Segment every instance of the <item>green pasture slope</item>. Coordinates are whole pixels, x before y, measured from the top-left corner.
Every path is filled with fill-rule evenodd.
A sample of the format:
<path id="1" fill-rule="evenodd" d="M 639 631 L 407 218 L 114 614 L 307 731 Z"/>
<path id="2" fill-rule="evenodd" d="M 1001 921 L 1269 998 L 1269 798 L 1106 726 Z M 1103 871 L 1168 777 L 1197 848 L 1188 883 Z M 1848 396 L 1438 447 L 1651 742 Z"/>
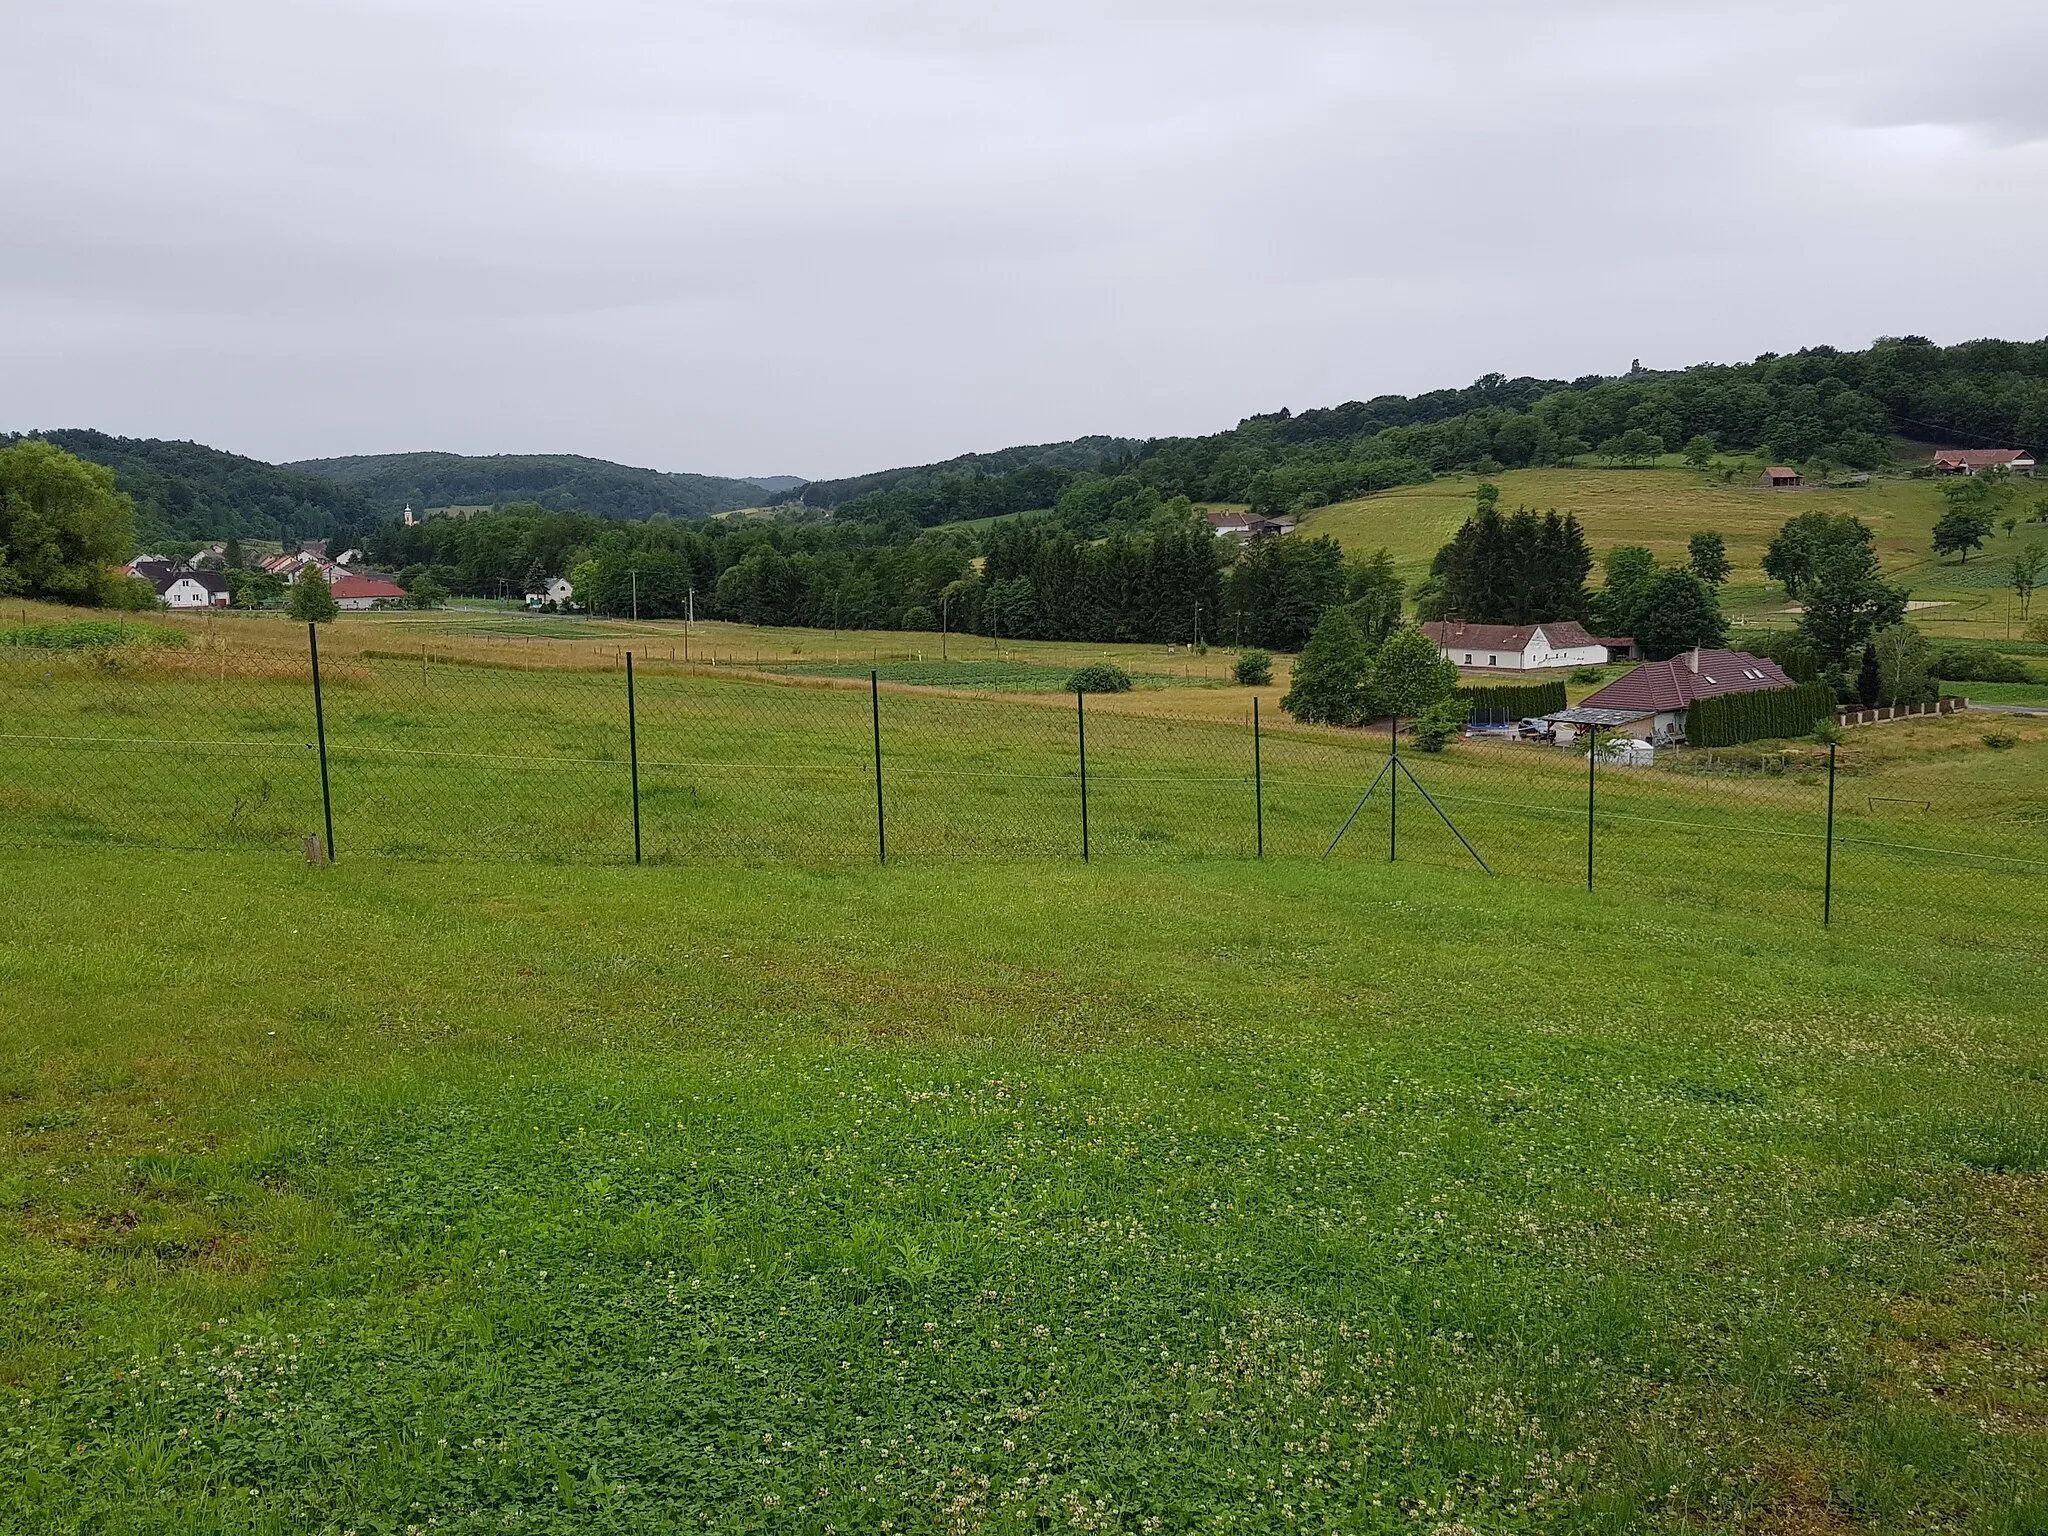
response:
<path id="1" fill-rule="evenodd" d="M 1315 857 L 1380 765 L 1384 744 L 1360 733 L 1271 729 L 1264 743 L 1266 864 L 1255 863 L 1249 723 L 1147 714 L 1167 692 L 1090 704 L 1091 865 L 1080 864 L 1072 703 L 882 693 L 891 865 L 874 864 L 873 714 L 866 688 L 647 666 L 636 680 L 646 868 L 633 868 L 623 674 L 360 657 L 333 665 L 326 699 L 340 864 L 308 869 L 297 844 L 321 823 L 317 761 L 299 662 L 193 650 L 0 657 L 0 1531 L 1649 1531 L 2048 1530 L 2048 1049 L 2043 1043 L 2044 721 L 1998 715 L 1850 733 L 1844 747 L 1834 930 L 1819 928 L 1821 781 L 1811 746 L 1601 774 L 1599 890 L 1583 891 L 1585 768 L 1558 753 L 1466 743 L 1412 765 L 1500 874 L 1485 876 L 1411 789 L 1400 800 L 1401 862 L 1388 866 L 1383 795 L 1327 864 Z"/>
<path id="2" fill-rule="evenodd" d="M 0 850 L 0 1114 L 5 1114 L 0 1527 L 19 1531 L 1898 1530 L 2041 1531 L 2048 1060 L 2041 1045 L 2040 957 L 1936 943 L 1907 928 L 1870 938 L 1403 866 L 1014 864 L 817 872 L 362 861 L 317 871 L 272 855 Z"/>

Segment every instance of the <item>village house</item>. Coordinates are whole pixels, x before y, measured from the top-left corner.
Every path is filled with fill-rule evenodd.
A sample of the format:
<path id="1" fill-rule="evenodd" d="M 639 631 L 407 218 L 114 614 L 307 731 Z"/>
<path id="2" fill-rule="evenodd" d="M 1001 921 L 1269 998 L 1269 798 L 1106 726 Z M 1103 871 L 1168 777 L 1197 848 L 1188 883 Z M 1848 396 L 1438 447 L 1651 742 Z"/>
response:
<path id="1" fill-rule="evenodd" d="M 1606 729 L 1654 744 L 1676 742 L 1684 739 L 1686 711 L 1694 700 L 1736 693 L 1792 688 L 1793 681 L 1776 662 L 1738 651 L 1699 648 L 1667 661 L 1647 663 L 1589 696 L 1579 706 L 1545 716 L 1556 728 L 1558 742 L 1568 745 L 1581 729 Z"/>
<path id="2" fill-rule="evenodd" d="M 1609 660 L 1609 649 L 1573 620 L 1520 626 L 1473 624 L 1452 621 L 1423 623 L 1422 630 L 1437 645 L 1440 655 L 1462 668 L 1517 670 L 1532 670 L 1602 665 Z"/>
<path id="3" fill-rule="evenodd" d="M 344 611 L 365 611 L 387 602 L 402 602 L 406 596 L 405 590 L 387 578 L 373 575 L 338 572 L 330 579 L 330 589 L 338 608 Z"/>
<path id="4" fill-rule="evenodd" d="M 217 570 L 193 568 L 160 556 L 139 556 L 123 569 L 128 574 L 150 582 L 166 606 L 179 610 L 226 608 L 230 603 L 230 591 L 224 575 Z"/>
<path id="5" fill-rule="evenodd" d="M 1989 450 L 1941 450 L 1932 459 L 1932 468 L 1937 475 L 1959 475 L 1970 476 L 1985 471 L 2002 469 L 2011 474 L 2032 477 L 2036 462 L 2028 452 L 2015 449 L 1993 449 Z"/>
<path id="6" fill-rule="evenodd" d="M 524 594 L 525 605 L 531 609 L 541 609 L 551 605 L 559 610 L 568 606 L 573 593 L 573 586 L 565 577 L 553 576 L 548 578 L 536 589 Z"/>

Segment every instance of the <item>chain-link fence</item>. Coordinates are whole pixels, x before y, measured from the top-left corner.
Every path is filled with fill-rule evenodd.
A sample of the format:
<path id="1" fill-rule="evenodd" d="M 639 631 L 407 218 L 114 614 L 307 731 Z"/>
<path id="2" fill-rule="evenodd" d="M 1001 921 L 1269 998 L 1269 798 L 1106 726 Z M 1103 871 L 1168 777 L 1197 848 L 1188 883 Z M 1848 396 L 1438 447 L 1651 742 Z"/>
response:
<path id="1" fill-rule="evenodd" d="M 0 650 L 0 838 L 13 844 L 293 849 L 318 834 L 338 857 L 833 864 L 867 860 L 1272 858 L 1426 862 L 1489 877 L 1634 890 L 1682 906 L 1750 911 L 1762 922 L 1907 920 L 1965 943 L 2035 939 L 2048 909 L 2048 719 L 1971 713 L 1852 729 L 1837 748 L 1815 743 L 1658 754 L 1642 765 L 1530 741 L 1476 735 L 1432 754 L 1387 729 L 1339 730 L 1295 725 L 1265 693 L 1204 683 L 1117 696 L 969 691 L 932 682 L 884 682 L 845 666 L 779 673 L 581 642 L 491 649 L 332 643 L 317 666 L 303 639 L 273 649 L 220 642 L 59 652 Z"/>

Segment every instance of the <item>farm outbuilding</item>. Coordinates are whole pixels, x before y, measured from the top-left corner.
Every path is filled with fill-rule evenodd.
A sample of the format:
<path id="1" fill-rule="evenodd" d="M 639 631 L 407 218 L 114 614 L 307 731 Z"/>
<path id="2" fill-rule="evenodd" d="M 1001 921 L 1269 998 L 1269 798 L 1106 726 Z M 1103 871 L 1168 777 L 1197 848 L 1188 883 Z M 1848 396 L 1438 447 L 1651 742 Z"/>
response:
<path id="1" fill-rule="evenodd" d="M 1793 489 L 1803 487 L 1803 476 L 1796 468 L 1780 466 L 1766 468 L 1758 483 L 1767 489 Z"/>

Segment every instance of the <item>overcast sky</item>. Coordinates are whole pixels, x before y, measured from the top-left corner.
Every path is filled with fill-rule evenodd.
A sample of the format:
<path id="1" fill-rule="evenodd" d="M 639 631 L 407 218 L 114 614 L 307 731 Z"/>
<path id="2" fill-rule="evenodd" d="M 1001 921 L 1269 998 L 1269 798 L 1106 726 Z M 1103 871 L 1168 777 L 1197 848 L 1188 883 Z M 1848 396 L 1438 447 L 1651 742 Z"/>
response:
<path id="1" fill-rule="evenodd" d="M 414 449 L 586 453 L 667 469 L 822 477 L 1085 433 L 1196 434 L 1252 413 L 1466 383 L 1487 370 L 1567 377 L 1919 332 L 1940 340 L 2048 334 L 2048 7 L 2035 0 L 1628 0 L 71 0 L 0 1 L 0 428 L 77 426 L 203 441 L 269 459 Z"/>

